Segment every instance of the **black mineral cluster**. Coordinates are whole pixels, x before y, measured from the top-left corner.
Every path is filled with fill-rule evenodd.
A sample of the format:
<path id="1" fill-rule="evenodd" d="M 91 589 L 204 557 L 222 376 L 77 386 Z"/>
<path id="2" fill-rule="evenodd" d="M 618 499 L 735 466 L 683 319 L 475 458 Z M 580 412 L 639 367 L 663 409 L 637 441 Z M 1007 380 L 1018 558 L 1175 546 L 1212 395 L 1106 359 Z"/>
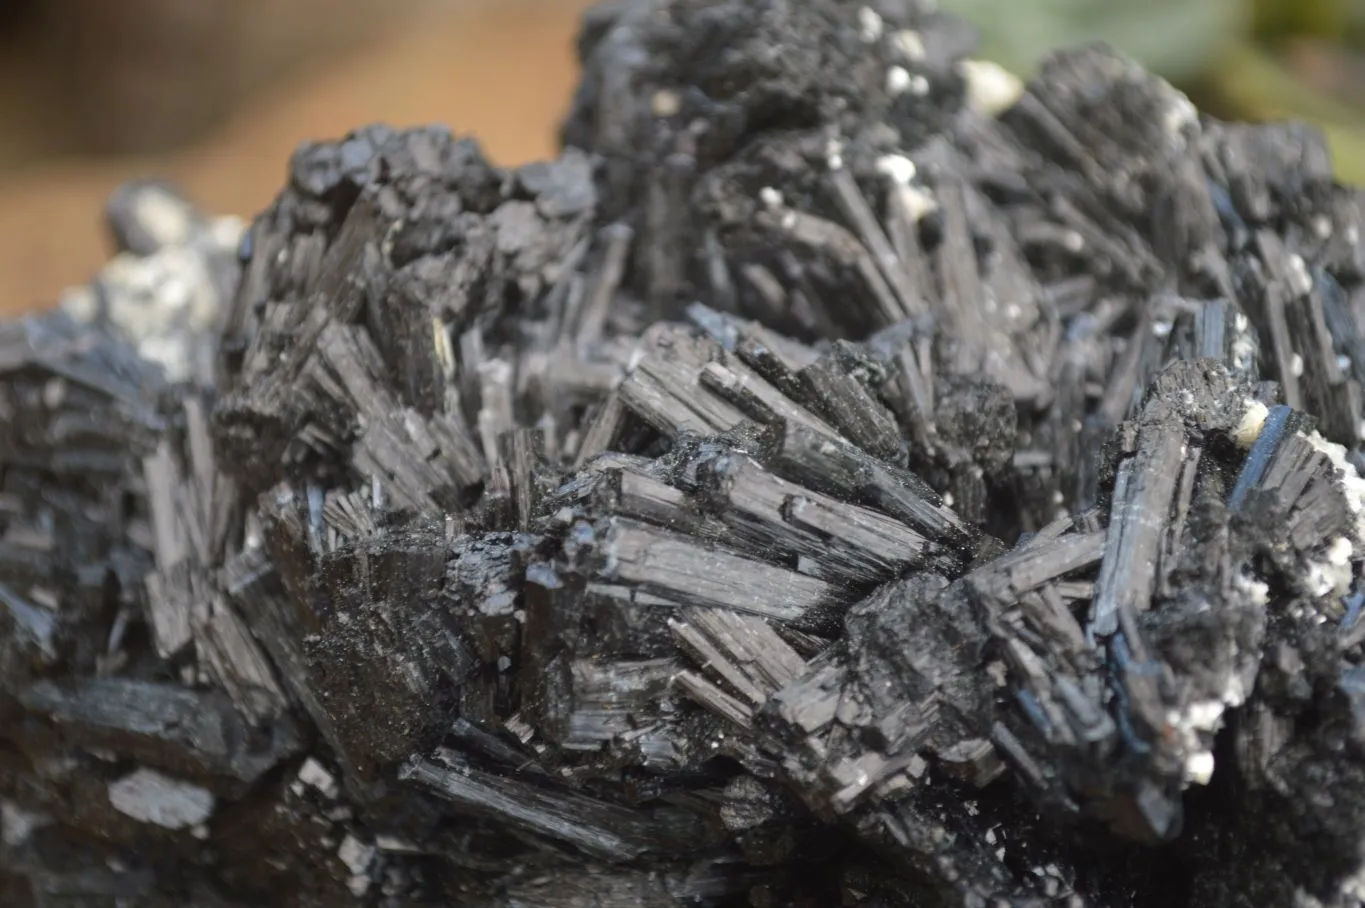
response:
<path id="1" fill-rule="evenodd" d="M 119 262 L 57 312 L 0 327 L 0 903 L 21 908 L 435 906 L 606 908 L 685 906 L 1347 908 L 1365 900 L 1365 247 L 1365 194 L 1335 184 L 1322 137 L 1299 125 L 1229 125 L 1200 116 L 1182 94 L 1103 46 L 1060 52 L 1026 87 L 972 53 L 971 30 L 917 0 L 633 0 L 589 12 L 578 45 L 585 70 L 556 161 L 503 170 L 445 130 L 371 127 L 297 151 L 281 195 L 244 233 L 199 214 L 161 183 L 127 186 L 109 206 Z"/>

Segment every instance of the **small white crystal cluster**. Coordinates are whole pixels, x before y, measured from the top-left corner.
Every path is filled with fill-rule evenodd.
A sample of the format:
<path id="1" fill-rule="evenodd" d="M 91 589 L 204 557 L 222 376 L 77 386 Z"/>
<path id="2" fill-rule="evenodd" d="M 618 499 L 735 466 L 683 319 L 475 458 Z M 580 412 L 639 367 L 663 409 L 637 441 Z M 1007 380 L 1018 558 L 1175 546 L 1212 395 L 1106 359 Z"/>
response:
<path id="1" fill-rule="evenodd" d="M 66 290 L 59 305 L 81 323 L 101 323 L 135 346 L 143 357 L 162 366 L 169 380 L 176 382 L 191 380 L 210 381 L 212 364 L 207 341 L 216 331 L 227 301 L 224 297 L 236 271 L 236 255 L 246 224 L 239 218 L 230 216 L 208 219 L 200 217 L 189 204 L 165 188 L 150 186 L 139 189 L 131 215 L 155 249 L 146 255 L 123 251 L 111 259 L 91 284 Z"/>
<path id="2" fill-rule="evenodd" d="M 885 40 L 901 61 L 888 67 L 885 78 L 886 91 L 893 95 L 908 93 L 922 97 L 929 93 L 930 85 L 927 77 L 912 70 L 928 60 L 929 52 L 920 33 L 911 29 L 888 32 L 883 18 L 869 6 L 859 8 L 858 17 L 860 36 L 866 44 L 876 44 Z M 984 116 L 996 116 L 1013 106 L 1023 93 L 1024 87 L 1020 79 L 999 64 L 986 60 L 965 59 L 958 62 L 956 68 L 965 83 L 967 105 Z"/>

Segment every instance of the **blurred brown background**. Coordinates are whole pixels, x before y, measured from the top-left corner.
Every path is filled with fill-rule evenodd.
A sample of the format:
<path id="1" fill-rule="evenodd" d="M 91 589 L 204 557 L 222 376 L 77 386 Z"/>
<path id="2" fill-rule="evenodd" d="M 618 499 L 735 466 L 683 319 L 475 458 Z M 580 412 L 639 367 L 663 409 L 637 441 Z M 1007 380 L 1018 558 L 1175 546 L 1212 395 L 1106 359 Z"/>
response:
<path id="1" fill-rule="evenodd" d="M 436 121 L 479 136 L 488 154 L 499 163 L 513 164 L 554 153 L 556 128 L 577 77 L 572 45 L 585 0 L 0 0 L 0 314 L 50 305 L 65 286 L 88 279 L 108 253 L 100 215 L 107 194 L 124 179 L 154 175 L 175 178 L 196 201 L 215 213 L 255 214 L 283 182 L 287 158 L 302 139 L 338 136 L 351 127 L 379 120 L 402 126 Z"/>
<path id="2" fill-rule="evenodd" d="M 435 121 L 478 136 L 495 162 L 513 164 L 553 154 L 555 129 L 577 78 L 572 49 L 580 14 L 593 0 L 0 0 L 0 314 L 49 305 L 64 287 L 87 280 L 107 255 L 100 215 L 105 198 L 120 181 L 141 176 L 166 176 L 179 181 L 202 206 L 215 213 L 251 216 L 265 205 L 283 181 L 288 157 L 301 139 L 337 137 L 353 127 L 380 120 L 400 127 Z M 983 29 L 983 53 L 1025 76 L 1051 47 L 1099 39 L 1109 41 L 1186 89 L 1206 109 L 1221 116 L 1249 119 L 1307 118 L 1323 127 L 1342 180 L 1365 184 L 1365 0 L 1149 0 L 1141 5 L 1098 0 L 938 0 Z"/>

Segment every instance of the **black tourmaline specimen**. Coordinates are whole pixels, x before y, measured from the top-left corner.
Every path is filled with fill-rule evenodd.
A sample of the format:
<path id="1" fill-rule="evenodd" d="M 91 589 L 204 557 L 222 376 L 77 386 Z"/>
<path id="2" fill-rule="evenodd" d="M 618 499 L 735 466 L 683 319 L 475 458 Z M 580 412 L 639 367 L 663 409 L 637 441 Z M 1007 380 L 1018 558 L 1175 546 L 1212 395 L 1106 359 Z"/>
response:
<path id="1" fill-rule="evenodd" d="M 915 0 L 634 0 L 591 11 L 579 44 L 585 70 L 558 160 L 505 171 L 444 130 L 370 127 L 298 150 L 276 202 L 241 237 L 156 182 L 125 187 L 108 211 L 121 254 L 56 314 L 0 325 L 0 899 L 19 908 L 475 905 L 560 908 L 699 906 L 1347 908 L 1365 900 L 1365 273 L 1365 195 L 1334 184 L 1321 137 L 1295 125 L 1222 125 L 1133 63 L 1099 46 L 1059 53 L 1027 87 L 970 54 L 971 30 Z"/>

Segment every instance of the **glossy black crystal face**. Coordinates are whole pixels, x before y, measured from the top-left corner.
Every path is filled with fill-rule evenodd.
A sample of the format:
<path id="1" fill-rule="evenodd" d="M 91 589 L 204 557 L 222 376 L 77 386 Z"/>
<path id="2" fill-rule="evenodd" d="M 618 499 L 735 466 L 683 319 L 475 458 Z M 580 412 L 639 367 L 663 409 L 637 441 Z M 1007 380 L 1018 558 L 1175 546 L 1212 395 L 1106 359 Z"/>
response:
<path id="1" fill-rule="evenodd" d="M 969 30 L 918 3 L 638 0 L 590 12 L 580 45 L 585 70 L 558 161 L 501 170 L 448 131 L 373 127 L 299 149 L 282 193 L 242 236 L 154 182 L 126 186 L 109 206 L 121 256 L 57 314 L 0 326 L 0 893 L 19 906 L 799 905 L 1342 906 L 1357 904 L 1365 823 L 1361 445 L 1365 268 L 1360 193 L 1334 184 L 1321 138 L 1295 125 L 1244 126 L 1205 120 L 1172 88 L 1101 47 L 1059 53 L 1027 87 L 970 57 Z"/>

